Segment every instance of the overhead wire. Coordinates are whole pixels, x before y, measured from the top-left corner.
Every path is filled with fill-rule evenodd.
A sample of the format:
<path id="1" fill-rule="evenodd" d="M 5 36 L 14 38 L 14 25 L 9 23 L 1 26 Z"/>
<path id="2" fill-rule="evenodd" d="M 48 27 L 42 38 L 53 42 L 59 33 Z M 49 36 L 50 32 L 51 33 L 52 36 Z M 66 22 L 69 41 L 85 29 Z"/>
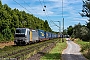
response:
<path id="1" fill-rule="evenodd" d="M 12 0 L 15 2 L 26 10 L 32 14 L 28 9 L 23 6 L 15 0 Z M 34 9 L 31 8 L 30 5 L 25 2 L 25 0 L 23 0 L 24 3 L 28 5 L 31 10 L 35 10 Z M 36 12 L 38 14 L 36 11 L 33 12 Z"/>
<path id="2" fill-rule="evenodd" d="M 48 20 L 49 20 L 49 16 L 46 15 L 48 15 L 46 7 L 44 0 L 43 1 L 44 6 L 42 7 L 44 7 L 43 10 L 45 7 L 45 11 L 44 12 Z M 49 23 L 51 21 L 50 19 Z M 41 1 L 40 0 L 40 2 L 41 2 Z"/>
<path id="3" fill-rule="evenodd" d="M 46 10 L 44 12 L 47 17 L 48 20 L 50 20 L 47 12 L 46 6 L 44 0 L 43 0 L 44 8 L 42 8 Z"/>
<path id="4" fill-rule="evenodd" d="M 43 1 L 45 7 L 45 3 L 44 0 Z"/>
<path id="5" fill-rule="evenodd" d="M 31 13 L 29 10 L 28 10 L 23 6 L 15 0 L 12 0 L 15 2 L 26 10 Z"/>
<path id="6" fill-rule="evenodd" d="M 63 0 L 62 1 L 62 19 L 63 17 Z"/>
<path id="7" fill-rule="evenodd" d="M 46 11 L 44 11 L 47 17 L 48 19 L 50 19 L 49 16 L 47 16 L 48 15 L 49 15 L 47 11 L 47 9 L 44 10 Z M 44 0 L 43 1 L 44 7 L 45 5 L 46 6 Z M 50 21 L 54 23 L 51 19 Z M 56 25 L 56 24 L 55 23 L 55 25 Z M 46 8 L 46 7 L 45 7 L 45 8 Z"/>
<path id="8" fill-rule="evenodd" d="M 49 23 L 51 23 L 52 22 L 55 26 L 60 27 L 58 25 L 53 22 L 55 21 L 50 20 Z M 49 19 L 50 19 L 49 16 L 47 16 L 48 15 L 47 10 L 47 9 L 44 11 L 47 17 Z M 44 0 L 43 1 L 44 6 L 46 9 L 45 5 L 46 7 Z"/>
<path id="9" fill-rule="evenodd" d="M 29 6 L 30 9 L 34 11 L 34 12 L 38 14 L 37 10 L 36 12 L 34 8 L 33 10 L 30 5 L 25 2 L 27 1 L 23 0 L 21 1 L 24 1 L 25 5 L 26 3 L 28 7 Z"/>
<path id="10" fill-rule="evenodd" d="M 15 0 L 12 0 L 15 2 L 26 10 L 32 14 L 28 9 L 23 6 Z M 49 19 L 47 15 L 46 11 L 44 11 L 45 14 L 48 20 L 49 20 Z M 44 9 L 42 2 L 39 0 L 42 7 Z M 53 22 L 53 24 L 55 24 L 55 26 L 59 27 L 58 26 L 51 20 L 49 21 Z M 26 4 L 31 8 L 27 3 L 23 0 L 25 4 Z M 43 1 L 45 7 L 45 3 L 44 0 Z M 37 12 L 36 11 L 36 13 L 37 13 Z M 33 17 L 33 19 L 34 19 L 34 18 Z"/>
<path id="11" fill-rule="evenodd" d="M 39 0 L 40 3 L 42 7 L 43 10 L 44 8 L 44 7 L 41 1 L 42 0 Z M 46 17 L 49 21 L 49 19 L 46 12 L 44 11 Z M 45 0 L 43 0 L 43 1 L 44 1 Z"/>
<path id="12" fill-rule="evenodd" d="M 43 7 L 42 2 L 39 0 L 40 3 L 43 9 Z"/>
<path id="13" fill-rule="evenodd" d="M 30 14 L 34 15 L 27 9 L 15 0 L 12 0 L 22 7 L 26 10 L 31 13 Z M 34 21 L 34 18 L 33 18 Z M 25 1 L 23 0 L 25 2 Z M 32 26 L 30 25 L 30 26 Z M 31 21 L 30 21 L 31 22 Z M 30 27 L 31 28 L 31 27 Z"/>
<path id="14" fill-rule="evenodd" d="M 43 1 L 43 3 L 42 5 L 42 2 L 39 0 L 42 7 L 44 10 L 44 7 L 47 8 L 44 6 L 46 6 L 44 0 Z M 49 15 L 48 17 L 47 9 L 45 9 L 45 11 L 44 12 L 48 20 L 49 20 Z M 57 26 L 51 19 L 50 21 L 56 26 Z M 43 4 L 45 5 L 43 6 Z"/>
<path id="15" fill-rule="evenodd" d="M 32 11 L 33 10 L 35 11 L 34 12 L 38 14 L 37 11 L 34 10 L 35 9 L 32 9 L 30 5 L 25 2 L 27 1 L 23 0 L 25 4 L 27 4 Z"/>
<path id="16" fill-rule="evenodd" d="M 53 22 L 55 21 L 50 20 L 55 26 L 60 27 L 58 25 Z M 44 0 L 43 1 L 45 7 L 45 3 Z M 46 11 L 47 13 L 47 8 Z M 48 17 L 49 17 L 49 16 L 48 15 Z"/>

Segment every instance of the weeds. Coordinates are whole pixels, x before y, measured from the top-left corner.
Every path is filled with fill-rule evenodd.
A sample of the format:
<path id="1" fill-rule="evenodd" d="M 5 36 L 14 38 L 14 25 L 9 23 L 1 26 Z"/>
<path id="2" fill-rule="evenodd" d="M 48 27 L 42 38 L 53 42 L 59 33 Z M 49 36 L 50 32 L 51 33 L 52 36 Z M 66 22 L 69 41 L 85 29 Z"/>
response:
<path id="1" fill-rule="evenodd" d="M 66 48 L 66 42 L 63 43 L 59 42 L 58 42 L 54 48 L 48 53 L 45 53 L 47 54 L 40 59 L 41 60 L 60 60 L 61 58 L 62 51 Z"/>
<path id="2" fill-rule="evenodd" d="M 81 47 L 81 51 L 86 58 L 90 60 L 90 42 L 88 42 L 80 40 L 76 40 L 75 42 L 79 44 Z"/>

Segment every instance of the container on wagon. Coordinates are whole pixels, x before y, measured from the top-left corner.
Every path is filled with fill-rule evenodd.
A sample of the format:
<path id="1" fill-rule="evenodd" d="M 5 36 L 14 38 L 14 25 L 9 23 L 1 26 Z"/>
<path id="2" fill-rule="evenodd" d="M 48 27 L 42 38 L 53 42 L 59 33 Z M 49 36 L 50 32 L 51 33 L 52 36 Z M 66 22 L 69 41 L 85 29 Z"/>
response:
<path id="1" fill-rule="evenodd" d="M 48 34 L 49 33 L 45 31 L 44 34 L 46 39 L 50 38 L 49 37 Z"/>
<path id="2" fill-rule="evenodd" d="M 39 41 L 40 39 L 41 41 L 46 39 L 45 38 L 44 30 L 38 30 Z"/>

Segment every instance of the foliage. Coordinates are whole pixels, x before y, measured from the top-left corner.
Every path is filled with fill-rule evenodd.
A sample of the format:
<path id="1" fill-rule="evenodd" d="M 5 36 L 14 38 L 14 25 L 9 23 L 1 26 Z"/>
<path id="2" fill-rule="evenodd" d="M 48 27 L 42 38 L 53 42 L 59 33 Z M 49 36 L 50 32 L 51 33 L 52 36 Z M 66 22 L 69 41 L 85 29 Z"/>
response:
<path id="1" fill-rule="evenodd" d="M 81 51 L 85 57 L 89 59 L 90 60 L 90 42 L 86 42 L 81 40 L 76 40 L 75 42 L 79 44 L 81 47 L 82 48 Z"/>
<path id="2" fill-rule="evenodd" d="M 45 20 L 45 21 L 39 18 L 38 18 L 31 14 L 27 13 L 24 11 L 20 11 L 17 9 L 16 8 L 12 10 L 10 7 L 9 8 L 7 4 L 2 5 L 2 4 L 1 0 L 0 1 L 0 41 L 3 41 L 3 38 L 5 40 L 9 40 L 7 41 L 12 40 L 13 40 L 14 36 L 14 33 L 16 28 L 25 28 L 23 27 L 27 28 L 36 29 L 41 29 L 47 31 L 52 32 L 52 31 L 48 24 L 47 20 Z"/>
<path id="3" fill-rule="evenodd" d="M 87 25 L 87 27 L 90 31 L 90 19 L 89 18 Z"/>
<path id="4" fill-rule="evenodd" d="M 52 32 L 51 28 L 50 28 L 48 23 L 46 19 L 43 26 L 44 27 L 46 28 L 44 30 Z"/>
<path id="5" fill-rule="evenodd" d="M 71 37 L 75 38 L 79 38 L 85 41 L 89 41 L 90 39 L 89 35 L 90 37 L 90 30 L 86 27 L 88 26 L 82 25 L 79 23 L 78 24 L 74 26 L 75 27 L 69 26 L 70 27 L 66 30 L 69 32 L 67 32 L 70 36 L 71 34 Z"/>
<path id="6" fill-rule="evenodd" d="M 2 31 L 3 35 L 6 39 L 7 40 L 8 40 L 12 37 L 11 32 L 11 31 L 8 27 L 6 28 Z"/>
<path id="7" fill-rule="evenodd" d="M 90 19 L 90 0 L 87 0 L 83 1 L 83 6 L 82 13 L 79 14 L 83 17 L 89 17 Z"/>
<path id="8" fill-rule="evenodd" d="M 81 30 L 80 35 L 81 33 L 81 39 L 86 41 L 87 39 L 88 41 L 90 33 L 88 28 L 86 27 L 81 27 L 80 30 Z"/>
<path id="9" fill-rule="evenodd" d="M 79 24 L 74 26 L 73 33 L 73 34 L 75 37 L 76 38 L 80 38 L 81 36 L 80 35 L 81 29 L 80 31 L 81 26 L 80 22 Z"/>
<path id="10" fill-rule="evenodd" d="M 70 35 L 71 36 L 73 32 L 73 28 L 74 27 L 70 26 L 67 28 L 67 32 L 69 36 Z"/>
<path id="11" fill-rule="evenodd" d="M 62 33 L 65 35 L 67 35 L 67 30 L 65 28 Z"/>

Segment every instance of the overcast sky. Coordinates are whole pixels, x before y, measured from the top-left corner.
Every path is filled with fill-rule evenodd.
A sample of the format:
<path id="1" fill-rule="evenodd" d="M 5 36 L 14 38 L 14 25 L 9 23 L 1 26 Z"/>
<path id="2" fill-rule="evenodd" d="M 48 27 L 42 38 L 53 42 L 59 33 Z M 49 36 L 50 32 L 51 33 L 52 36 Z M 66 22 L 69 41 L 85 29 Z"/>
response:
<path id="1" fill-rule="evenodd" d="M 33 14 L 35 16 L 41 18 L 39 19 L 47 20 L 49 24 L 52 29 L 52 30 L 57 31 L 58 31 L 59 28 L 55 26 L 52 22 L 53 20 L 55 23 L 55 24 L 59 25 L 59 23 L 54 21 L 60 21 L 61 23 L 61 30 L 62 28 L 62 24 L 63 26 L 62 21 L 62 0 L 2 0 L 2 3 L 5 4 L 6 4 L 13 9 L 16 8 L 20 10 L 20 11 L 24 11 L 23 10 L 27 12 L 28 13 Z M 65 20 L 65 26 L 64 24 L 65 30 L 68 26 L 72 25 L 73 27 L 74 25 L 79 23 L 80 22 L 82 24 L 86 24 L 87 18 L 83 17 L 80 16 L 79 12 L 81 12 L 82 8 L 82 3 L 83 5 L 82 0 L 63 0 L 63 16 Z M 44 13 L 43 9 L 44 7 L 45 11 Z M 44 6 L 45 4 L 46 8 Z"/>

